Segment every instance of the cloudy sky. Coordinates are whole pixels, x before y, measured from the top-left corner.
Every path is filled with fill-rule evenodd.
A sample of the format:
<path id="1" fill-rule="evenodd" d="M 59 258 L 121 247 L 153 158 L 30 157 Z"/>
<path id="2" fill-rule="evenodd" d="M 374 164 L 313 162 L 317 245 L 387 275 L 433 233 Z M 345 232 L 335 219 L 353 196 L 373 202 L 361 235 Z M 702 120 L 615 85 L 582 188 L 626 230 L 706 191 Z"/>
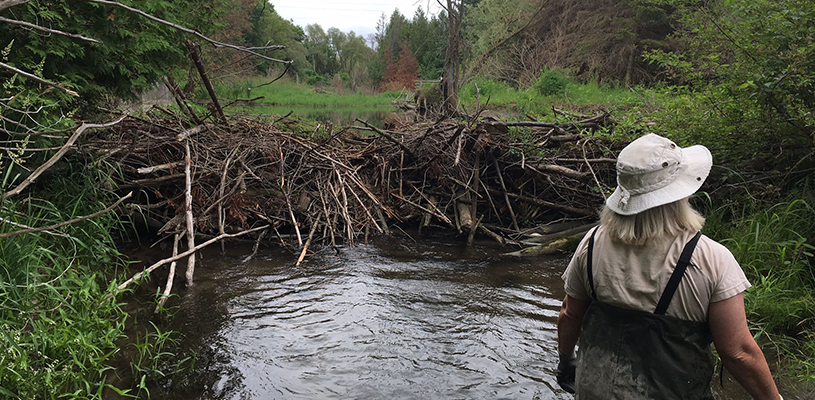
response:
<path id="1" fill-rule="evenodd" d="M 320 25 L 326 30 L 331 27 L 335 27 L 347 32 L 352 30 L 359 35 L 366 37 L 375 31 L 376 24 L 383 12 L 388 19 L 396 8 L 410 20 L 419 6 L 433 14 L 437 14 L 440 9 L 437 0 L 270 0 L 278 14 L 284 18 L 292 20 L 295 24 L 304 28 L 307 25 L 316 23 Z"/>

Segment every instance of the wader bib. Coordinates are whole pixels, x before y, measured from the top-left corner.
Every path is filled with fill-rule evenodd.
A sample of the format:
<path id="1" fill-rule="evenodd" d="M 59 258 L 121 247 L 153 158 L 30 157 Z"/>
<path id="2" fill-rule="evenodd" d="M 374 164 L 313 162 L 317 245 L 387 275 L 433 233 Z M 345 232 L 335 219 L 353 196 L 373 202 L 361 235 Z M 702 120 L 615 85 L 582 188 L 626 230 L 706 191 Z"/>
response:
<path id="1" fill-rule="evenodd" d="M 593 300 L 585 314 L 581 329 L 576 376 L 576 400 L 646 399 L 713 400 L 710 384 L 714 369 L 714 362 L 710 346 L 712 339 L 707 323 L 684 320 L 664 315 L 683 276 L 701 234 L 697 233 L 686 245 L 653 314 L 645 312 L 619 308 L 597 300 L 592 272 L 592 256 L 596 228 L 589 241 L 587 263 L 587 274 Z"/>

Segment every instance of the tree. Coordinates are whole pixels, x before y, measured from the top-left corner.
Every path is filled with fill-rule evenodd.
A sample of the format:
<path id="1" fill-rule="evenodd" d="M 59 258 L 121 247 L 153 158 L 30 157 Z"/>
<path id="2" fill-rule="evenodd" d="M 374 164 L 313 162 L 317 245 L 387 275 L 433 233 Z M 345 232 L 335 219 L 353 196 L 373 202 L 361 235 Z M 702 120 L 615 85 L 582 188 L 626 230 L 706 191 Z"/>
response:
<path id="1" fill-rule="evenodd" d="M 800 0 L 777 1 L 759 0 L 712 1 L 702 6 L 690 1 L 666 1 L 667 5 L 677 8 L 679 29 L 671 38 L 678 44 L 673 51 L 655 50 L 648 55 L 648 59 L 659 66 L 672 82 L 682 87 L 693 88 L 702 105 L 699 110 L 690 110 L 675 122 L 690 139 L 713 146 L 722 154 L 734 161 L 757 160 L 767 168 L 784 168 L 777 165 L 796 163 L 815 146 L 815 41 L 811 24 L 815 17 L 815 2 Z M 710 141 L 712 127 L 718 127 L 716 142 Z"/>
<path id="2" fill-rule="evenodd" d="M 307 52 L 306 58 L 309 60 L 315 73 L 319 75 L 332 75 L 340 69 L 336 54 L 332 48 L 331 42 L 329 37 L 319 24 L 311 24 L 306 27 L 306 40 L 305 44 Z"/>

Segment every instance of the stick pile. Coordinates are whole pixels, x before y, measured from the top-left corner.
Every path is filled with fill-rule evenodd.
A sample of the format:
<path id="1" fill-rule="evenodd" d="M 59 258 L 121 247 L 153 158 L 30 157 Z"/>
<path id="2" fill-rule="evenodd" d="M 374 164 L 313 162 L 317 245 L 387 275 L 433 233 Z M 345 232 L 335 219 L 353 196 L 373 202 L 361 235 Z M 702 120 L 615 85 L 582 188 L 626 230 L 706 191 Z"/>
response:
<path id="1" fill-rule="evenodd" d="M 496 238 L 508 236 L 564 218 L 593 218 L 613 183 L 613 159 L 603 156 L 611 151 L 606 141 L 586 133 L 609 120 L 607 114 L 561 124 L 529 122 L 500 122 L 486 119 L 426 121 L 403 123 L 388 131 L 358 120 L 359 126 L 341 128 L 327 138 L 312 140 L 286 130 L 285 124 L 235 117 L 222 124 L 205 123 L 186 130 L 167 120 L 128 119 L 82 145 L 104 155 L 104 161 L 121 171 L 112 174 L 120 190 L 137 190 L 132 209 L 141 211 L 158 232 L 169 236 L 186 229 L 185 166 L 191 167 L 189 187 L 195 233 L 212 235 L 238 231 L 262 224 L 271 224 L 282 244 L 303 247 L 307 240 L 350 244 L 374 232 L 387 234 L 392 224 L 414 224 L 420 227 L 441 226 L 466 233 L 477 228 Z M 191 148 L 188 165 L 186 147 Z"/>
<path id="2" fill-rule="evenodd" d="M 476 234 L 489 236 L 499 242 L 515 241 L 543 225 L 565 221 L 592 222 L 614 180 L 614 160 L 604 155 L 615 153 L 607 141 L 589 132 L 611 121 L 606 113 L 560 124 L 532 122 L 502 122 L 486 118 L 418 120 L 408 115 L 389 129 L 378 128 L 358 119 L 358 125 L 329 131 L 329 136 L 314 140 L 287 130 L 287 121 L 263 121 L 228 115 L 226 122 L 210 122 L 185 128 L 177 119 L 149 119 L 132 117 L 87 139 L 81 147 L 102 155 L 97 162 L 109 166 L 120 191 L 135 191 L 130 209 L 164 238 L 187 236 L 187 248 L 195 248 L 194 236 L 216 237 L 239 233 L 262 225 L 269 226 L 272 238 L 299 255 L 298 265 L 313 243 L 350 245 L 374 233 L 389 234 L 394 226 L 452 229 L 473 241 Z M 193 265 L 188 265 L 187 280 L 191 285 Z"/>

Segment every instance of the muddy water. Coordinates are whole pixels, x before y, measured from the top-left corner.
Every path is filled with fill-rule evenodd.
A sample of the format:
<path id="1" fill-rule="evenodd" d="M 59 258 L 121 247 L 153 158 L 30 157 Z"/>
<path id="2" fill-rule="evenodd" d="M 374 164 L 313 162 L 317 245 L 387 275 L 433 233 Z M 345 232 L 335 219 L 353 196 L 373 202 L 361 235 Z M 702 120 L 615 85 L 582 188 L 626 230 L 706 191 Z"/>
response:
<path id="1" fill-rule="evenodd" d="M 182 332 L 181 351 L 194 351 L 197 357 L 193 370 L 173 377 L 151 393 L 160 398 L 189 399 L 572 399 L 555 383 L 556 344 L 556 318 L 563 293 L 560 278 L 567 258 L 516 259 L 500 257 L 501 250 L 487 243 L 467 249 L 459 238 L 413 240 L 401 236 L 338 251 L 323 250 L 295 269 L 293 254 L 279 250 L 266 250 L 244 265 L 240 260 L 252 250 L 248 247 L 230 245 L 224 257 L 216 250 L 204 253 L 196 272 L 197 284 L 173 304 L 181 306 L 169 328 Z M 744 398 L 733 384 L 726 384 L 717 397 L 723 399 Z"/>

